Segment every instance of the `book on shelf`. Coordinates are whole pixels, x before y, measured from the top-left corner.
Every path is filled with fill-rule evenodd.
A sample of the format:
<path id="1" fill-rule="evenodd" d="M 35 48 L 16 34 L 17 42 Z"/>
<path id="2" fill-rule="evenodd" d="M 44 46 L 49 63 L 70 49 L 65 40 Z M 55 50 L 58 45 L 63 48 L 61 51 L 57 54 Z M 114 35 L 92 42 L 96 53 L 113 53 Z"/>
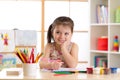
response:
<path id="1" fill-rule="evenodd" d="M 102 67 L 107 66 L 107 57 L 105 56 L 95 56 L 94 59 L 94 66 L 97 67 Z"/>
<path id="2" fill-rule="evenodd" d="M 104 5 L 97 5 L 96 8 L 96 15 L 97 23 L 107 23 L 108 21 L 108 7 Z"/>

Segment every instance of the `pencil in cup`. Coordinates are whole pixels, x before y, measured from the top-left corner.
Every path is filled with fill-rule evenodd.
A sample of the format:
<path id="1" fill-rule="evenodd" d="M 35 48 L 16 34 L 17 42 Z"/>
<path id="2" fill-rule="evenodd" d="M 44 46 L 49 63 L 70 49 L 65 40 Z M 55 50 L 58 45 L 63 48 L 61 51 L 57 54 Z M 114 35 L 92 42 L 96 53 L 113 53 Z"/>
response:
<path id="1" fill-rule="evenodd" d="M 43 54 L 44 53 L 39 53 L 41 54 L 37 54 L 35 61 L 36 64 L 40 58 Z"/>
<path id="2" fill-rule="evenodd" d="M 24 53 L 20 53 L 22 52 L 18 49 L 16 49 L 17 53 L 16 51 L 16 55 L 20 58 L 23 63 L 26 63 L 26 60 L 24 55 L 22 54 Z"/>

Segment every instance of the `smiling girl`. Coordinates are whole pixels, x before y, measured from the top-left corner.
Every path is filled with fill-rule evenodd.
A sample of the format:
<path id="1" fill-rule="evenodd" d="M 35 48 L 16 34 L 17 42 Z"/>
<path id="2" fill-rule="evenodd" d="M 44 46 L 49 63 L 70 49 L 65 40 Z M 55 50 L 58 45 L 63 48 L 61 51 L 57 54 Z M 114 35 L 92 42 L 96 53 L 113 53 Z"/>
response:
<path id="1" fill-rule="evenodd" d="M 76 43 L 72 42 L 71 41 L 72 36 L 73 32 L 74 24 L 73 20 L 69 17 L 63 16 L 59 16 L 61 17 L 56 18 L 52 24 L 50 25 L 48 30 L 47 37 L 48 43 L 46 44 L 44 54 L 42 58 L 41 59 L 40 64 L 40 68 L 53 69 L 59 69 L 61 67 L 71 68 L 75 68 L 77 66 L 78 60 L 78 45 Z"/>

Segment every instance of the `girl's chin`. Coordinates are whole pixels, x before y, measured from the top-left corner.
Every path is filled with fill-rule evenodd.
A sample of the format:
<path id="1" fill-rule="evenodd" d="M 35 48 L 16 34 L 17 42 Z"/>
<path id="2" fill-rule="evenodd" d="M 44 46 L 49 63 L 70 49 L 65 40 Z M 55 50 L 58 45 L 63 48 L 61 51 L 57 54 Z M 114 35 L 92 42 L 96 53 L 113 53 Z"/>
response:
<path id="1" fill-rule="evenodd" d="M 65 42 L 59 42 L 58 44 L 60 45 L 64 43 Z"/>

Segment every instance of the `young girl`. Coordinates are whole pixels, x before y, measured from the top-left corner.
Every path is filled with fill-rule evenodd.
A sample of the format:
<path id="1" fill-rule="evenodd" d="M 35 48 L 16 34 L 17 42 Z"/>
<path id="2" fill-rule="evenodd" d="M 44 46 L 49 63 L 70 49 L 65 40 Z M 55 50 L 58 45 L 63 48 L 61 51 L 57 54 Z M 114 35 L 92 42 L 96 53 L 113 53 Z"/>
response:
<path id="1" fill-rule="evenodd" d="M 41 59 L 40 64 L 40 68 L 53 69 L 59 69 L 61 67 L 71 68 L 75 68 L 77 66 L 78 60 L 78 45 L 76 43 L 72 42 L 71 43 L 71 38 L 73 33 L 74 23 L 71 18 L 63 16 L 56 18 L 52 24 L 50 26 L 48 30 L 47 37 L 48 42 L 45 48 L 45 51 L 43 57 Z"/>

